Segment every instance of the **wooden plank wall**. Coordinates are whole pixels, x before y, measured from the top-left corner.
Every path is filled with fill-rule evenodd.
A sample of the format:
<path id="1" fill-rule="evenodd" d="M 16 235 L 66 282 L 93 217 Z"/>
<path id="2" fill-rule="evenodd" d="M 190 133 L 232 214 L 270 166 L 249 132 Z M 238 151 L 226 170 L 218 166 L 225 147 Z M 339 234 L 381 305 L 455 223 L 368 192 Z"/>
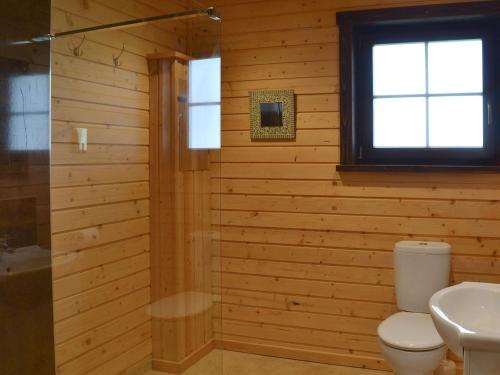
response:
<path id="1" fill-rule="evenodd" d="M 453 246 L 453 282 L 472 280 L 500 282 L 500 176 L 484 174 L 421 173 L 337 174 L 334 167 L 339 162 L 339 106 L 338 31 L 335 20 L 336 12 L 340 10 L 436 3 L 441 1 L 386 0 L 214 0 L 223 17 L 223 143 L 220 179 L 214 175 L 214 218 L 222 220 L 221 264 L 222 270 L 222 320 L 217 328 L 222 329 L 224 346 L 229 349 L 346 365 L 387 369 L 377 345 L 376 328 L 380 321 L 395 311 L 393 286 L 392 249 L 395 242 L 402 239 L 448 240 Z M 297 139 L 293 142 L 251 142 L 249 136 L 248 89 L 295 89 L 297 96 Z M 220 182 L 222 191 L 220 202 L 216 190 Z"/>
<path id="2" fill-rule="evenodd" d="M 185 27 L 181 24 L 162 23 L 124 30 L 90 33 L 82 47 L 83 54 L 75 58 L 71 49 L 81 41 L 81 36 L 58 40 L 53 43 L 52 62 L 53 118 L 52 131 L 52 222 L 54 262 L 54 298 L 57 369 L 59 375 L 99 374 L 110 375 L 150 366 L 152 347 L 151 339 L 149 231 L 149 81 L 146 53 L 165 52 L 169 47 L 183 52 L 186 42 Z M 54 0 L 53 5 L 53 30 L 58 31 L 106 23 L 181 9 L 183 5 L 181 1 L 131 0 Z M 78 152 L 76 127 L 87 127 L 89 138 L 88 152 Z M 117 56 L 124 45 L 125 51 L 117 68 L 113 64 L 113 55 Z"/>
<path id="3" fill-rule="evenodd" d="M 188 62 L 170 57 L 150 59 L 150 104 L 151 117 L 150 152 L 151 252 L 153 368 L 170 373 L 181 373 L 213 349 L 213 329 L 211 249 L 213 241 L 211 227 L 211 174 L 209 168 L 208 151 L 188 149 L 186 132 L 188 115 L 186 100 L 188 93 Z"/>

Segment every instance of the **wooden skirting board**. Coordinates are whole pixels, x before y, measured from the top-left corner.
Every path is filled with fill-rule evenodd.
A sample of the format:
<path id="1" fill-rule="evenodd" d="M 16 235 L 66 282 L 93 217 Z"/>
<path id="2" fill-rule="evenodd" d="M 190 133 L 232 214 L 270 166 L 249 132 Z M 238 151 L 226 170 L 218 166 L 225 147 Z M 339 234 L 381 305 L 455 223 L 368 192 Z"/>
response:
<path id="1" fill-rule="evenodd" d="M 175 374 L 181 374 L 199 361 L 211 352 L 215 347 L 215 340 L 212 340 L 191 354 L 183 360 L 179 362 L 168 361 L 164 360 L 153 359 L 153 370 L 160 371 Z"/>
<path id="2" fill-rule="evenodd" d="M 366 357 L 355 355 L 330 353 L 321 351 L 314 351 L 303 349 L 275 345 L 259 344 L 239 341 L 227 340 L 223 340 L 219 346 L 226 350 L 275 357 L 306 361 L 326 364 L 375 369 L 386 371 L 390 371 L 390 368 L 382 361 L 375 357 Z"/>

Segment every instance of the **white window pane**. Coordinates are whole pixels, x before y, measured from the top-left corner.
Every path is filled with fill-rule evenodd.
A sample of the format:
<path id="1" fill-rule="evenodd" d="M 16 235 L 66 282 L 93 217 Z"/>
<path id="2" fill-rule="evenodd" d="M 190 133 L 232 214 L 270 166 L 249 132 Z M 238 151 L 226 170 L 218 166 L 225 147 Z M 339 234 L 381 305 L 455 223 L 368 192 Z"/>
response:
<path id="1" fill-rule="evenodd" d="M 455 147 L 483 147 L 483 100 L 482 96 L 454 96 L 452 97 L 435 97 L 429 99 L 429 139 L 430 147 L 446 147 L 450 148 Z"/>
<path id="2" fill-rule="evenodd" d="M 375 96 L 388 95 L 423 94 L 426 92 L 426 78 L 425 43 L 406 43 L 404 44 L 397 44 L 375 45 L 373 48 L 373 83 Z"/>
<path id="3" fill-rule="evenodd" d="M 191 60 L 189 68 L 189 103 L 196 103 L 221 102 L 221 58 L 209 58 L 211 59 Z"/>
<path id="4" fill-rule="evenodd" d="M 427 140 L 426 133 L 426 102 L 425 98 L 384 98 L 384 99 L 374 99 L 374 137 L 373 142 L 375 148 L 391 148 L 426 147 Z"/>
<path id="5" fill-rule="evenodd" d="M 189 148 L 194 149 L 219 149 L 221 146 L 221 110 L 220 105 L 204 105 L 202 106 L 191 106 L 189 112 Z"/>
<path id="6" fill-rule="evenodd" d="M 428 44 L 429 72 L 429 93 L 434 94 L 465 93 L 482 93 L 483 89 L 483 51 L 482 40 L 463 40 L 459 41 L 450 41 L 432 42 Z"/>

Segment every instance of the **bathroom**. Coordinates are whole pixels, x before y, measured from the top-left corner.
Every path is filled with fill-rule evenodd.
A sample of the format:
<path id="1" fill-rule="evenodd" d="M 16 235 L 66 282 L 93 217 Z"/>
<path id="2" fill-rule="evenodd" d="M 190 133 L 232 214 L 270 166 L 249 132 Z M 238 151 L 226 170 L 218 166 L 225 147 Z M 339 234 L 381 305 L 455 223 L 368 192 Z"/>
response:
<path id="1" fill-rule="evenodd" d="M 500 72 L 500 5 L 498 1 L 442 0 L 1 0 L 0 5 L 1 174 L 0 205 L 0 375 L 255 375 L 347 375 L 500 374 L 497 286 L 500 282 L 500 160 Z"/>

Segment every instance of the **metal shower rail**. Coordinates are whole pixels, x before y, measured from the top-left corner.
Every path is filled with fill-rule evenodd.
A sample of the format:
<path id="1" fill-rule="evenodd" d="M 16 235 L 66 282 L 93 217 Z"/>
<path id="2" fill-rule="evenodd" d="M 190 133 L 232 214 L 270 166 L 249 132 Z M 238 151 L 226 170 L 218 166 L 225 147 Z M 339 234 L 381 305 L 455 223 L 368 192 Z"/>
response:
<path id="1" fill-rule="evenodd" d="M 111 30 L 124 28 L 132 26 L 137 26 L 148 23 L 162 20 L 187 19 L 205 15 L 215 21 L 220 21 L 221 19 L 213 7 L 202 9 L 198 9 L 156 16 L 135 19 L 131 20 L 96 26 L 74 30 L 56 33 L 46 34 L 33 37 L 31 41 L 37 43 L 45 42 L 62 37 L 69 36 L 77 34 L 103 30 Z"/>

